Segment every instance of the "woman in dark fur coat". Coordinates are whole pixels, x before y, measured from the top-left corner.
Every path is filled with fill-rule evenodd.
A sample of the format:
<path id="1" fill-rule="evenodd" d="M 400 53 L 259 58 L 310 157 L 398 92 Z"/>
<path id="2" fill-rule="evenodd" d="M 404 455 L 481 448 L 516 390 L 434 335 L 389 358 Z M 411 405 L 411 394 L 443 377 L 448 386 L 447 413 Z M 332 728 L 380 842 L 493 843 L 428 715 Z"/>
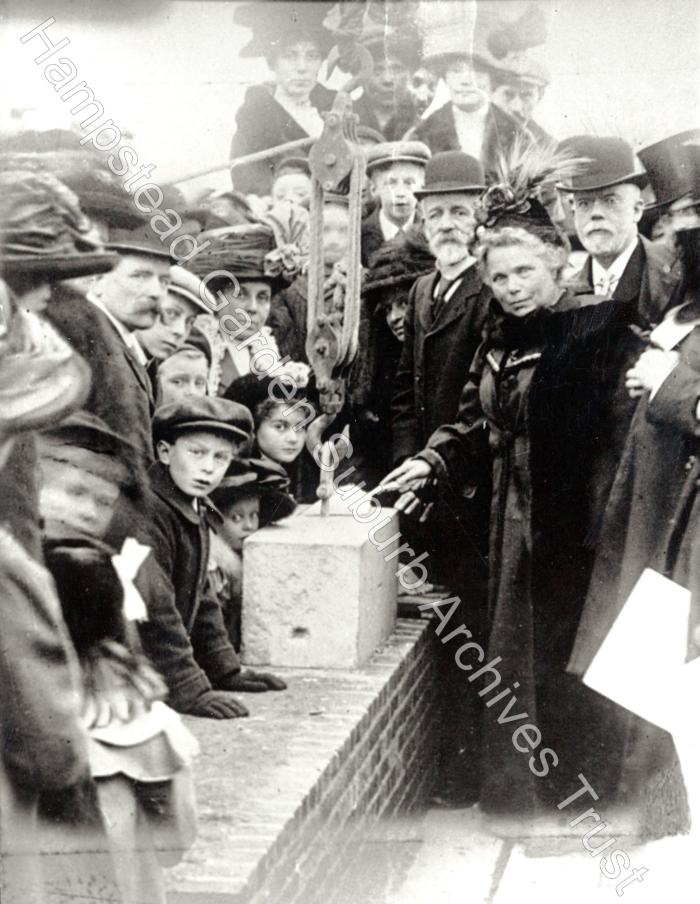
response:
<path id="1" fill-rule="evenodd" d="M 568 255 L 568 241 L 552 224 L 534 193 L 535 179 L 519 185 L 515 166 L 510 184 L 494 186 L 484 197 L 479 254 L 485 278 L 495 293 L 484 340 L 474 360 L 455 423 L 436 430 L 423 451 L 386 477 L 410 491 L 396 505 L 409 509 L 417 502 L 414 492 L 432 478 L 444 479 L 467 496 L 491 474 L 493 485 L 489 553 L 489 637 L 474 635 L 474 643 L 465 647 L 464 635 L 455 638 L 456 666 L 465 672 L 465 693 L 478 693 L 486 705 L 484 717 L 482 808 L 491 814 L 536 813 L 543 805 L 549 812 L 581 786 L 577 775 L 583 772 L 594 785 L 604 771 L 603 726 L 607 714 L 593 694 L 565 672 L 588 582 L 601 503 L 606 497 L 634 405 L 624 390 L 625 372 L 642 347 L 624 308 L 592 296 L 575 298 L 562 289 L 561 274 Z M 460 624 L 457 618 L 444 628 L 445 635 Z"/>

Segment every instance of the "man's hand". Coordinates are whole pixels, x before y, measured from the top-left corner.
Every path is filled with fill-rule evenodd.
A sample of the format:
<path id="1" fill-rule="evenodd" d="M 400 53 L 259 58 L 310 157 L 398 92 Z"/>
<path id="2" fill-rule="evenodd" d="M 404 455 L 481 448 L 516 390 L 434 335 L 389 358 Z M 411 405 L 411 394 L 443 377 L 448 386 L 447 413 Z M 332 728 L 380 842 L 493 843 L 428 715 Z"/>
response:
<path id="1" fill-rule="evenodd" d="M 417 489 L 425 485 L 432 472 L 432 466 L 427 462 L 421 459 L 409 458 L 391 472 L 381 481 L 380 486 L 386 487 L 393 484 L 400 493 Z"/>
<path id="2" fill-rule="evenodd" d="M 657 390 L 681 359 L 679 353 L 675 351 L 668 351 L 652 348 L 644 352 L 633 367 L 626 373 L 626 387 L 630 396 L 634 398 L 642 396 L 646 392 L 653 392 Z"/>
<path id="3" fill-rule="evenodd" d="M 218 719 L 228 719 L 249 716 L 248 709 L 229 692 L 217 690 L 210 690 L 203 693 L 197 698 L 189 709 L 188 714 L 205 718 Z"/>
<path id="4" fill-rule="evenodd" d="M 251 669 L 245 669 L 235 674 L 229 675 L 219 681 L 218 687 L 229 691 L 250 692 L 265 692 L 269 690 L 278 691 L 285 690 L 287 686 L 285 682 L 270 673 L 258 672 Z"/>

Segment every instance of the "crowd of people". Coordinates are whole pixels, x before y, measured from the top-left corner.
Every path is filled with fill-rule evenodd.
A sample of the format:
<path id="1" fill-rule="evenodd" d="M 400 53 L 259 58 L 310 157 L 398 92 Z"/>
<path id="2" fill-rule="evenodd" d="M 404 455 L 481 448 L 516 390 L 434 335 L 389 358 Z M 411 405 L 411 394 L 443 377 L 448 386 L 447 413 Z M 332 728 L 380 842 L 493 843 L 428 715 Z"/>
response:
<path id="1" fill-rule="evenodd" d="M 644 569 L 653 567 L 693 593 L 687 657 L 699 655 L 697 540 L 700 402 L 700 130 L 667 137 L 637 153 L 621 138 L 582 134 L 553 140 L 533 119 L 550 77 L 531 51 L 547 39 L 536 6 L 525 19 L 494 29 L 481 49 L 452 24 L 427 33 L 365 15 L 351 43 L 360 61 L 357 135 L 366 160 L 361 249 L 363 272 L 358 354 L 348 377 L 345 405 L 335 424 L 346 426 L 354 481 L 380 488 L 398 511 L 411 549 L 429 552 L 429 578 L 418 599 L 459 598 L 461 617 L 483 655 L 462 670 L 454 661 L 465 654 L 465 632 L 445 632 L 439 652 L 443 723 L 436 794 L 448 805 L 479 803 L 486 813 L 534 814 L 568 797 L 583 772 L 602 798 L 632 802 L 679 771 L 670 737 L 588 689 L 581 679 Z M 240 665 L 245 538 L 315 500 L 320 468 L 310 443 L 321 407 L 308 347 L 311 140 L 319 137 L 336 94 L 316 79 L 333 45 L 352 71 L 346 31 L 332 31 L 325 16 L 332 4 L 314 3 L 290 15 L 239 5 L 238 24 L 254 32 L 242 56 L 266 56 L 274 82 L 251 87 L 237 115 L 231 154 L 232 190 L 189 198 L 175 185 L 160 187 L 180 226 L 164 240 L 116 175 L 69 130 L 0 135 L 0 597 L 2 601 L 0 817 L 4 901 L 165 901 L 162 868 L 180 859 L 197 830 L 191 768 L 197 745 L 179 714 L 223 720 L 248 715 L 250 692 L 285 691 L 281 678 Z M 331 294 L 352 261 L 348 196 L 327 193 L 321 229 L 325 290 Z M 520 746 L 493 716 L 488 693 L 512 690 L 532 725 Z M 195 235 L 197 252 L 179 260 L 168 241 Z M 438 84 L 449 100 L 432 109 Z M 278 147 L 304 139 L 291 155 Z M 481 682 L 465 679 L 481 664 Z"/>

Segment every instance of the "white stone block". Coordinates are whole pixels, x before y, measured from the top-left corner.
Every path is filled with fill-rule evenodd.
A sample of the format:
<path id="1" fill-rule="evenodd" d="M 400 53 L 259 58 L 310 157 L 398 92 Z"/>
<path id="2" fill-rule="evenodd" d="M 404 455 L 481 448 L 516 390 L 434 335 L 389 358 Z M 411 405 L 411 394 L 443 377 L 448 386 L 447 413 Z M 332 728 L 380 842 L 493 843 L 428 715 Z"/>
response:
<path id="1" fill-rule="evenodd" d="M 398 556 L 386 560 L 399 544 L 398 516 L 393 509 L 383 509 L 371 523 L 361 524 L 351 515 L 332 515 L 328 517 L 303 513 L 257 532 L 244 542 L 242 638 L 242 656 L 244 664 L 316 668 L 352 668 L 364 664 L 373 652 L 391 633 L 396 620 Z M 369 535 L 375 527 L 374 542 Z"/>

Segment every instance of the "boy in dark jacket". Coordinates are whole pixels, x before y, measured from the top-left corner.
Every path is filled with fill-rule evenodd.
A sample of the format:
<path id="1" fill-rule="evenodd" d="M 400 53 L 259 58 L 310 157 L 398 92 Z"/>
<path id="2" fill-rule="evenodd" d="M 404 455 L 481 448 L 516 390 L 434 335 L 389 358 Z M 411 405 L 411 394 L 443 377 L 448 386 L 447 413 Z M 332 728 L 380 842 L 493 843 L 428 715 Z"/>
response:
<path id="1" fill-rule="evenodd" d="M 206 496 L 220 484 L 237 450 L 253 429 L 251 416 L 245 407 L 221 398 L 201 397 L 162 406 L 155 413 L 153 429 L 158 461 L 150 469 L 151 487 L 145 498 L 143 523 L 132 526 L 130 532 L 150 547 L 158 568 L 136 578 L 149 610 L 149 620 L 141 624 L 141 637 L 145 650 L 168 684 L 170 705 L 178 711 L 211 718 L 230 718 L 247 715 L 247 709 L 229 692 L 234 691 L 284 690 L 285 684 L 274 676 L 241 670 L 239 660 L 228 637 L 218 602 L 204 592 L 209 554 L 209 528 L 217 529 L 222 518 Z"/>

